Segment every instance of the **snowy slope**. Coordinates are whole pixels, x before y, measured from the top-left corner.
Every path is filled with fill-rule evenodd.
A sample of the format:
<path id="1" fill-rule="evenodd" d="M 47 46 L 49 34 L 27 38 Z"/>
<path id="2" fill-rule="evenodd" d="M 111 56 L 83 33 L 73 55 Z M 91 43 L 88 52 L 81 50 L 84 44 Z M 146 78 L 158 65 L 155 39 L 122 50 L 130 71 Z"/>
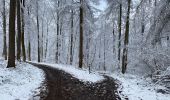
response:
<path id="1" fill-rule="evenodd" d="M 101 81 L 105 78 L 97 73 L 90 73 L 89 75 L 89 72 L 87 70 L 83 69 L 84 70 L 76 68 L 74 66 L 59 64 L 55 64 L 41 63 L 37 63 L 40 64 L 45 65 L 56 68 L 60 70 L 62 70 L 68 73 L 69 73 L 74 77 L 84 82 L 96 82 Z M 35 63 L 37 62 L 32 62 Z"/>
<path id="2" fill-rule="evenodd" d="M 39 89 L 38 89 L 44 80 L 44 73 L 39 69 L 28 64 L 23 63 L 21 64 L 17 64 L 16 68 L 12 68 L 8 69 L 6 67 L 6 61 L 0 60 L 0 100 L 27 100 L 39 93 Z"/>
<path id="3" fill-rule="evenodd" d="M 149 78 L 147 79 L 141 78 L 141 77 L 129 74 L 122 75 L 122 74 L 115 73 L 111 75 L 108 76 L 110 76 L 117 79 L 118 80 L 119 80 L 121 85 L 123 85 L 119 88 L 120 89 L 118 90 L 123 92 L 120 94 L 126 95 L 129 99 L 130 100 L 170 100 L 170 94 L 166 94 L 158 93 L 155 91 L 158 89 L 163 89 L 164 87 L 157 85 L 153 84 Z M 122 98 L 126 98 L 124 97 L 122 96 Z"/>

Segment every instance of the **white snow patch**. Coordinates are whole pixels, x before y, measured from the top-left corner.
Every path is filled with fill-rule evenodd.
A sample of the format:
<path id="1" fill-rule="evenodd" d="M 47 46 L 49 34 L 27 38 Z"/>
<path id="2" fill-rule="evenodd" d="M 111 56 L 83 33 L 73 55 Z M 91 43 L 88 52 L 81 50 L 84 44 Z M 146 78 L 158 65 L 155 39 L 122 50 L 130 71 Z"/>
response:
<path id="1" fill-rule="evenodd" d="M 45 65 L 56 68 L 60 70 L 62 70 L 68 73 L 69 73 L 74 77 L 80 80 L 80 81 L 87 82 L 98 82 L 104 80 L 104 77 L 100 75 L 98 74 L 100 73 L 94 73 L 96 72 L 90 73 L 89 72 L 89 71 L 85 69 L 81 69 L 75 68 L 75 67 L 70 65 L 56 64 L 41 63 L 37 63 L 40 64 Z M 35 63 L 37 62 L 32 62 Z"/>
<path id="2" fill-rule="evenodd" d="M 25 63 L 20 64 L 18 63 L 16 67 L 17 68 L 11 68 L 7 69 L 6 66 L 6 64 L 7 62 L 3 60 L 0 60 L 0 100 L 28 100 L 32 98 L 32 96 L 34 96 L 39 93 L 40 90 L 38 89 L 42 84 L 45 78 L 44 79 L 44 75 L 43 71 L 37 68 Z"/>
<path id="3" fill-rule="evenodd" d="M 163 87 L 158 85 L 154 85 L 149 78 L 147 79 L 145 79 L 141 77 L 129 74 L 122 75 L 122 74 L 115 73 L 110 75 L 108 75 L 120 81 L 122 86 L 123 87 L 119 87 L 119 91 L 122 91 L 122 93 L 120 94 L 124 94 L 120 96 L 122 96 L 122 98 L 124 98 L 123 95 L 126 95 L 129 99 L 130 100 L 170 100 L 170 94 L 166 94 L 158 93 L 157 94 L 156 89 L 160 88 L 164 88 Z M 125 99 L 121 99 L 123 100 Z"/>

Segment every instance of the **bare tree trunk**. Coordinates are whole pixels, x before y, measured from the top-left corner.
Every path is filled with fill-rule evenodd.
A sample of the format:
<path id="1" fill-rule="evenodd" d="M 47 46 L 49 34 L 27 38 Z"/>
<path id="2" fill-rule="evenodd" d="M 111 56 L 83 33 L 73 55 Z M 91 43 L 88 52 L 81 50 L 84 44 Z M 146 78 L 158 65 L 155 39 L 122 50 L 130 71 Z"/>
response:
<path id="1" fill-rule="evenodd" d="M 31 61 L 31 44 L 30 35 L 30 31 L 28 31 L 28 36 L 29 34 L 28 41 L 28 60 Z M 30 12 L 28 7 L 28 16 L 30 17 Z M 30 18 L 28 23 L 29 23 L 29 26 L 27 27 L 30 27 Z M 29 30 L 30 30 L 30 29 L 29 28 Z"/>
<path id="2" fill-rule="evenodd" d="M 39 29 L 39 9 L 38 0 L 36 2 L 36 9 L 37 17 L 36 15 L 37 25 L 37 30 L 38 34 L 37 32 L 38 37 L 37 35 L 38 39 L 38 62 L 40 62 L 40 42 Z"/>
<path id="3" fill-rule="evenodd" d="M 28 49 L 28 60 L 31 61 L 31 45 L 30 40 L 29 38 Z"/>
<path id="4" fill-rule="evenodd" d="M 99 71 L 101 68 L 101 49 L 99 49 L 99 61 L 100 59 L 99 64 Z M 99 40 L 100 44 L 99 42 L 100 46 L 102 45 L 101 40 L 101 35 L 100 37 L 100 42 Z"/>
<path id="5" fill-rule="evenodd" d="M 5 0 L 3 0 L 3 9 L 2 16 L 3 20 L 2 18 L 3 22 L 3 51 L 2 55 L 4 56 L 5 60 L 7 60 L 7 49 L 6 36 L 6 11 L 5 4 Z"/>
<path id="6" fill-rule="evenodd" d="M 59 16 L 59 12 L 57 10 L 57 38 L 56 43 L 57 41 L 56 48 L 56 63 L 59 63 L 59 33 L 60 35 L 59 30 L 59 18 L 60 20 Z M 60 3 L 58 0 L 58 7 L 60 6 L 59 2 Z"/>
<path id="7" fill-rule="evenodd" d="M 44 37 L 44 31 L 43 33 L 44 29 L 44 19 L 42 19 L 42 32 L 41 45 L 41 57 L 42 59 L 41 60 L 43 61 L 44 56 L 43 52 L 44 54 L 44 45 L 43 47 L 44 43 L 44 39 L 43 41 Z"/>
<path id="8" fill-rule="evenodd" d="M 47 56 L 47 54 L 48 42 L 49 29 L 48 25 L 49 25 L 47 22 L 47 36 L 46 34 L 47 38 L 46 36 L 46 41 L 45 54 L 45 60 Z"/>
<path id="9" fill-rule="evenodd" d="M 130 10 L 131 0 L 128 0 L 128 8 L 126 22 L 126 28 L 125 33 L 124 46 L 123 51 L 122 64 L 122 73 L 124 74 L 126 71 L 127 67 L 127 63 L 128 59 L 127 60 L 128 53 L 128 49 L 129 35 L 129 24 L 130 14 Z"/>
<path id="10" fill-rule="evenodd" d="M 115 52 L 115 43 L 114 45 L 115 39 L 115 35 L 114 24 L 114 20 L 113 23 L 113 29 L 112 33 L 113 37 L 113 56 Z"/>
<path id="11" fill-rule="evenodd" d="M 84 18 L 83 13 L 83 0 L 80 0 L 80 5 L 81 3 L 80 10 L 80 33 L 79 42 L 80 40 L 79 47 L 79 68 L 82 68 L 83 66 L 83 16 Z"/>
<path id="12" fill-rule="evenodd" d="M 44 56 L 44 18 L 45 12 L 45 8 L 43 9 L 44 11 L 43 10 L 42 23 L 42 32 L 41 45 L 41 56 L 43 62 Z M 45 2 L 44 5 L 45 7 Z"/>
<path id="13" fill-rule="evenodd" d="M 21 12 L 20 14 L 21 9 L 20 5 L 21 1 L 19 0 L 17 0 L 17 33 L 18 31 L 17 36 L 17 59 L 18 61 L 22 60 L 20 59 L 21 55 Z"/>
<path id="14" fill-rule="evenodd" d="M 145 24 L 144 26 L 145 22 L 144 24 L 145 21 L 144 16 L 145 18 L 145 13 L 144 6 L 142 6 L 142 18 L 141 25 L 141 29 L 142 37 L 145 30 Z"/>
<path id="15" fill-rule="evenodd" d="M 60 19 L 59 30 L 59 63 L 64 63 L 62 62 L 63 58 L 61 61 L 61 56 L 62 52 L 64 49 L 63 50 L 63 45 L 64 41 L 63 43 L 64 39 L 62 38 L 64 38 L 63 34 L 64 35 L 62 32 L 63 24 L 63 18 Z"/>
<path id="16" fill-rule="evenodd" d="M 22 44 L 21 42 L 22 46 L 22 52 L 23 59 L 24 63 L 26 60 L 26 56 L 25 43 L 25 27 L 24 14 L 24 8 L 21 9 L 22 13 L 22 29 L 21 40 Z M 23 7 L 25 7 L 25 0 L 22 0 Z"/>
<path id="17" fill-rule="evenodd" d="M 16 10 L 16 0 L 10 0 L 10 6 L 9 21 L 9 48 L 8 57 L 8 61 L 7 68 L 14 67 L 15 67 L 15 24 Z"/>
<path id="18" fill-rule="evenodd" d="M 71 41 L 70 50 L 70 63 L 72 66 L 73 58 L 73 23 L 74 25 L 73 17 L 74 19 L 73 14 L 73 9 L 71 12 L 71 34 L 70 43 Z"/>
<path id="19" fill-rule="evenodd" d="M 106 70 L 106 36 L 104 32 L 104 51 L 103 49 L 104 57 L 104 63 L 103 68 L 105 72 Z"/>
<path id="20" fill-rule="evenodd" d="M 122 23 L 122 4 L 120 4 L 119 7 L 119 30 L 118 43 L 118 57 L 119 65 L 120 67 L 120 63 L 121 49 L 121 33 L 122 27 L 121 29 Z"/>

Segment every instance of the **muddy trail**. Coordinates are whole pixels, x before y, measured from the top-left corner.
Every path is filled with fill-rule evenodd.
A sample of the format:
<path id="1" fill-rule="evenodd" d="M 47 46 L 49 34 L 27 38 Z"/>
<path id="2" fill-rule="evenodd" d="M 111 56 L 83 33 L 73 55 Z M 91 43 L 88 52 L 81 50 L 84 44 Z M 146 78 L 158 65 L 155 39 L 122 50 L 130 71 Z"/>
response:
<path id="1" fill-rule="evenodd" d="M 47 87 L 47 90 L 43 91 L 41 91 L 41 100 L 121 100 L 119 96 L 118 95 L 117 88 L 117 84 L 116 84 L 114 79 L 109 77 L 105 76 L 105 80 L 102 81 L 97 83 L 83 82 L 73 77 L 69 74 L 61 70 L 44 65 L 41 64 L 29 63 L 41 69 L 45 72 L 46 76 L 46 80 L 45 83 Z"/>

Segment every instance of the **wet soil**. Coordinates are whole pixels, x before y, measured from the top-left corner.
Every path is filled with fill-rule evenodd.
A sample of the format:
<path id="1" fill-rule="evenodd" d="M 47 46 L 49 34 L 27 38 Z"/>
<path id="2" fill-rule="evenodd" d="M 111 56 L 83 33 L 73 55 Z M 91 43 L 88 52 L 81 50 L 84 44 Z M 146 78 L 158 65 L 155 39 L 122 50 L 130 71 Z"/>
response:
<path id="1" fill-rule="evenodd" d="M 118 95 L 117 89 L 118 85 L 116 84 L 116 80 L 115 80 L 112 78 L 105 76 L 104 75 L 105 79 L 102 81 L 97 83 L 83 82 L 75 78 L 71 75 L 70 74 L 58 69 L 48 66 L 40 64 L 30 63 L 31 64 L 41 69 L 45 72 L 46 75 L 46 79 L 45 83 L 47 87 L 48 88 L 44 91 L 41 91 L 41 100 L 121 100 L 119 96 Z"/>

